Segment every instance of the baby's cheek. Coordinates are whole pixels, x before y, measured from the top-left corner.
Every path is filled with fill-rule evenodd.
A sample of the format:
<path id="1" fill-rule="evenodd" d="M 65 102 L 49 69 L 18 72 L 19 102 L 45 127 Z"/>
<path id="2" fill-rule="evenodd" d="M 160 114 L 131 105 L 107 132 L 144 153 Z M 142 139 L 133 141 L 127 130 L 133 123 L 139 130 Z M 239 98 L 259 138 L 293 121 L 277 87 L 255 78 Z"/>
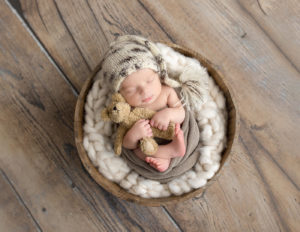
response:
<path id="1" fill-rule="evenodd" d="M 132 106 L 139 106 L 140 104 L 140 103 L 137 97 L 128 97 L 126 100 L 128 103 L 129 104 Z"/>
<path id="2" fill-rule="evenodd" d="M 140 98 L 137 94 L 128 94 L 122 93 L 124 94 L 121 94 L 124 98 L 128 104 L 134 107 L 140 106 L 142 104 L 142 100 Z"/>
<path id="3" fill-rule="evenodd" d="M 131 102 L 133 98 L 129 95 L 127 94 L 123 94 L 123 96 L 127 103 L 128 102 L 129 104 L 130 100 Z"/>

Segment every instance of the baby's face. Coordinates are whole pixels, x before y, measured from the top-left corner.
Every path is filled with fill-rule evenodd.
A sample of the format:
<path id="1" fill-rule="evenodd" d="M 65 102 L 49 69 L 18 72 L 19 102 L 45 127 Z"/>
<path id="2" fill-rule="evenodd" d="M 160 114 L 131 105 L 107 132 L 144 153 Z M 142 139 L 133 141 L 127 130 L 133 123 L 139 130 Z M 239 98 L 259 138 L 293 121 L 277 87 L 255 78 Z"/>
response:
<path id="1" fill-rule="evenodd" d="M 146 107 L 152 103 L 157 99 L 161 92 L 161 88 L 162 88 L 160 80 L 159 75 L 151 69 L 141 69 L 129 75 L 122 83 L 120 89 L 121 94 L 131 106 L 137 107 Z"/>

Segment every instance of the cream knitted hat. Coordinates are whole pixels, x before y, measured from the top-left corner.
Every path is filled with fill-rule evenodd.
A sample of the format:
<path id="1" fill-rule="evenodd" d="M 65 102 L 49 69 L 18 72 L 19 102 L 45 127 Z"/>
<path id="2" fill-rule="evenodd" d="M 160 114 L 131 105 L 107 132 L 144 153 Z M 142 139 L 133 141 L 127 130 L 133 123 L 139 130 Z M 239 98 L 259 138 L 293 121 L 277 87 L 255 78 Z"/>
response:
<path id="1" fill-rule="evenodd" d="M 168 77 L 165 63 L 158 49 L 154 43 L 145 38 L 139 36 L 133 35 L 124 35 L 126 36 L 121 36 L 111 43 L 107 52 L 106 52 L 102 61 L 102 68 L 103 76 L 111 85 L 112 89 L 116 92 L 118 91 L 123 80 L 129 75 L 137 70 L 145 68 L 149 68 L 153 70 L 158 73 L 160 77 L 162 82 Z"/>

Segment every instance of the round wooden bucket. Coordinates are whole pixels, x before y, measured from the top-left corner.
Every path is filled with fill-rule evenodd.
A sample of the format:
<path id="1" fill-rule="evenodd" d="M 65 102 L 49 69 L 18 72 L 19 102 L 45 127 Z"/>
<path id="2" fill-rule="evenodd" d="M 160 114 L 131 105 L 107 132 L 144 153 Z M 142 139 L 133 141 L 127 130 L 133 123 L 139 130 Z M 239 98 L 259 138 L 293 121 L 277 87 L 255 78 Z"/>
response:
<path id="1" fill-rule="evenodd" d="M 202 65 L 206 67 L 209 74 L 212 77 L 223 92 L 226 99 L 226 107 L 228 111 L 227 132 L 227 143 L 226 147 L 222 153 L 222 157 L 221 164 L 219 169 L 213 178 L 209 180 L 205 186 L 180 196 L 173 196 L 162 198 L 156 198 L 146 199 L 128 192 L 117 184 L 105 178 L 95 167 L 92 163 L 83 145 L 83 137 L 84 133 L 83 129 L 84 121 L 84 106 L 87 95 L 93 83 L 93 79 L 100 68 L 100 65 L 97 66 L 91 75 L 86 81 L 83 86 L 77 101 L 75 112 L 74 131 L 75 129 L 75 140 L 80 158 L 84 166 L 93 179 L 102 187 L 107 191 L 124 200 L 148 206 L 161 206 L 186 200 L 195 197 L 200 196 L 207 187 L 217 179 L 224 167 L 229 161 L 232 153 L 231 150 L 233 143 L 237 140 L 239 125 L 239 120 L 236 107 L 234 104 L 232 93 L 223 81 L 223 77 L 220 72 L 216 69 L 212 63 L 201 55 L 187 48 L 182 47 L 175 44 L 167 43 L 162 42 L 165 44 L 184 55 L 190 57 L 198 59 Z"/>

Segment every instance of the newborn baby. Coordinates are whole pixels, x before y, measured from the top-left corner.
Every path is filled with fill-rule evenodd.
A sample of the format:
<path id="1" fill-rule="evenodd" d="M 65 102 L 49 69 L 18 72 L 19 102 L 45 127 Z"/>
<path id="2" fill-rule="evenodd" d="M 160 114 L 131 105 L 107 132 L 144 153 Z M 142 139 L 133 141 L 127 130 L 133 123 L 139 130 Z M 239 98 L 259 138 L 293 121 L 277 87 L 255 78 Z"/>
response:
<path id="1" fill-rule="evenodd" d="M 174 89 L 164 84 L 171 80 L 168 77 L 165 64 L 155 44 L 148 40 L 139 36 L 128 35 L 120 37 L 110 45 L 110 47 L 103 60 L 102 67 L 104 77 L 108 82 L 114 92 L 119 92 L 132 107 L 142 107 L 151 109 L 157 111 L 150 121 L 143 119 L 135 123 L 132 127 L 125 135 L 123 141 L 123 147 L 134 150 L 136 156 L 150 164 L 152 167 L 161 172 L 165 171 L 169 166 L 171 158 L 184 156 L 186 150 L 183 132 L 180 128 L 180 124 L 184 121 L 185 115 L 185 111 Z M 148 157 L 138 148 L 139 140 L 144 137 L 152 137 L 152 132 L 150 125 L 162 130 L 166 130 L 170 121 L 176 123 L 174 139 L 168 144 L 164 145 L 159 145 L 157 152 L 152 156 Z"/>
<path id="2" fill-rule="evenodd" d="M 180 128 L 180 123 L 184 122 L 185 112 L 183 106 L 182 106 L 174 89 L 165 85 L 162 85 L 158 74 L 151 69 L 142 69 L 129 75 L 121 84 L 120 92 L 127 102 L 134 107 L 143 107 L 158 111 L 152 118 L 151 121 L 142 119 L 136 122 L 130 130 L 126 134 L 123 141 L 123 147 L 130 149 L 134 149 L 135 154 L 141 159 L 145 160 L 147 162 L 153 167 L 162 172 L 166 170 L 169 166 L 171 158 L 185 155 L 185 148 L 183 131 Z M 172 142 L 166 145 L 159 145 L 157 152 L 151 157 L 146 157 L 144 153 L 138 147 L 139 140 L 144 137 L 152 137 L 152 132 L 150 125 L 162 130 L 167 130 L 170 121 L 176 123 L 175 136 Z"/>

